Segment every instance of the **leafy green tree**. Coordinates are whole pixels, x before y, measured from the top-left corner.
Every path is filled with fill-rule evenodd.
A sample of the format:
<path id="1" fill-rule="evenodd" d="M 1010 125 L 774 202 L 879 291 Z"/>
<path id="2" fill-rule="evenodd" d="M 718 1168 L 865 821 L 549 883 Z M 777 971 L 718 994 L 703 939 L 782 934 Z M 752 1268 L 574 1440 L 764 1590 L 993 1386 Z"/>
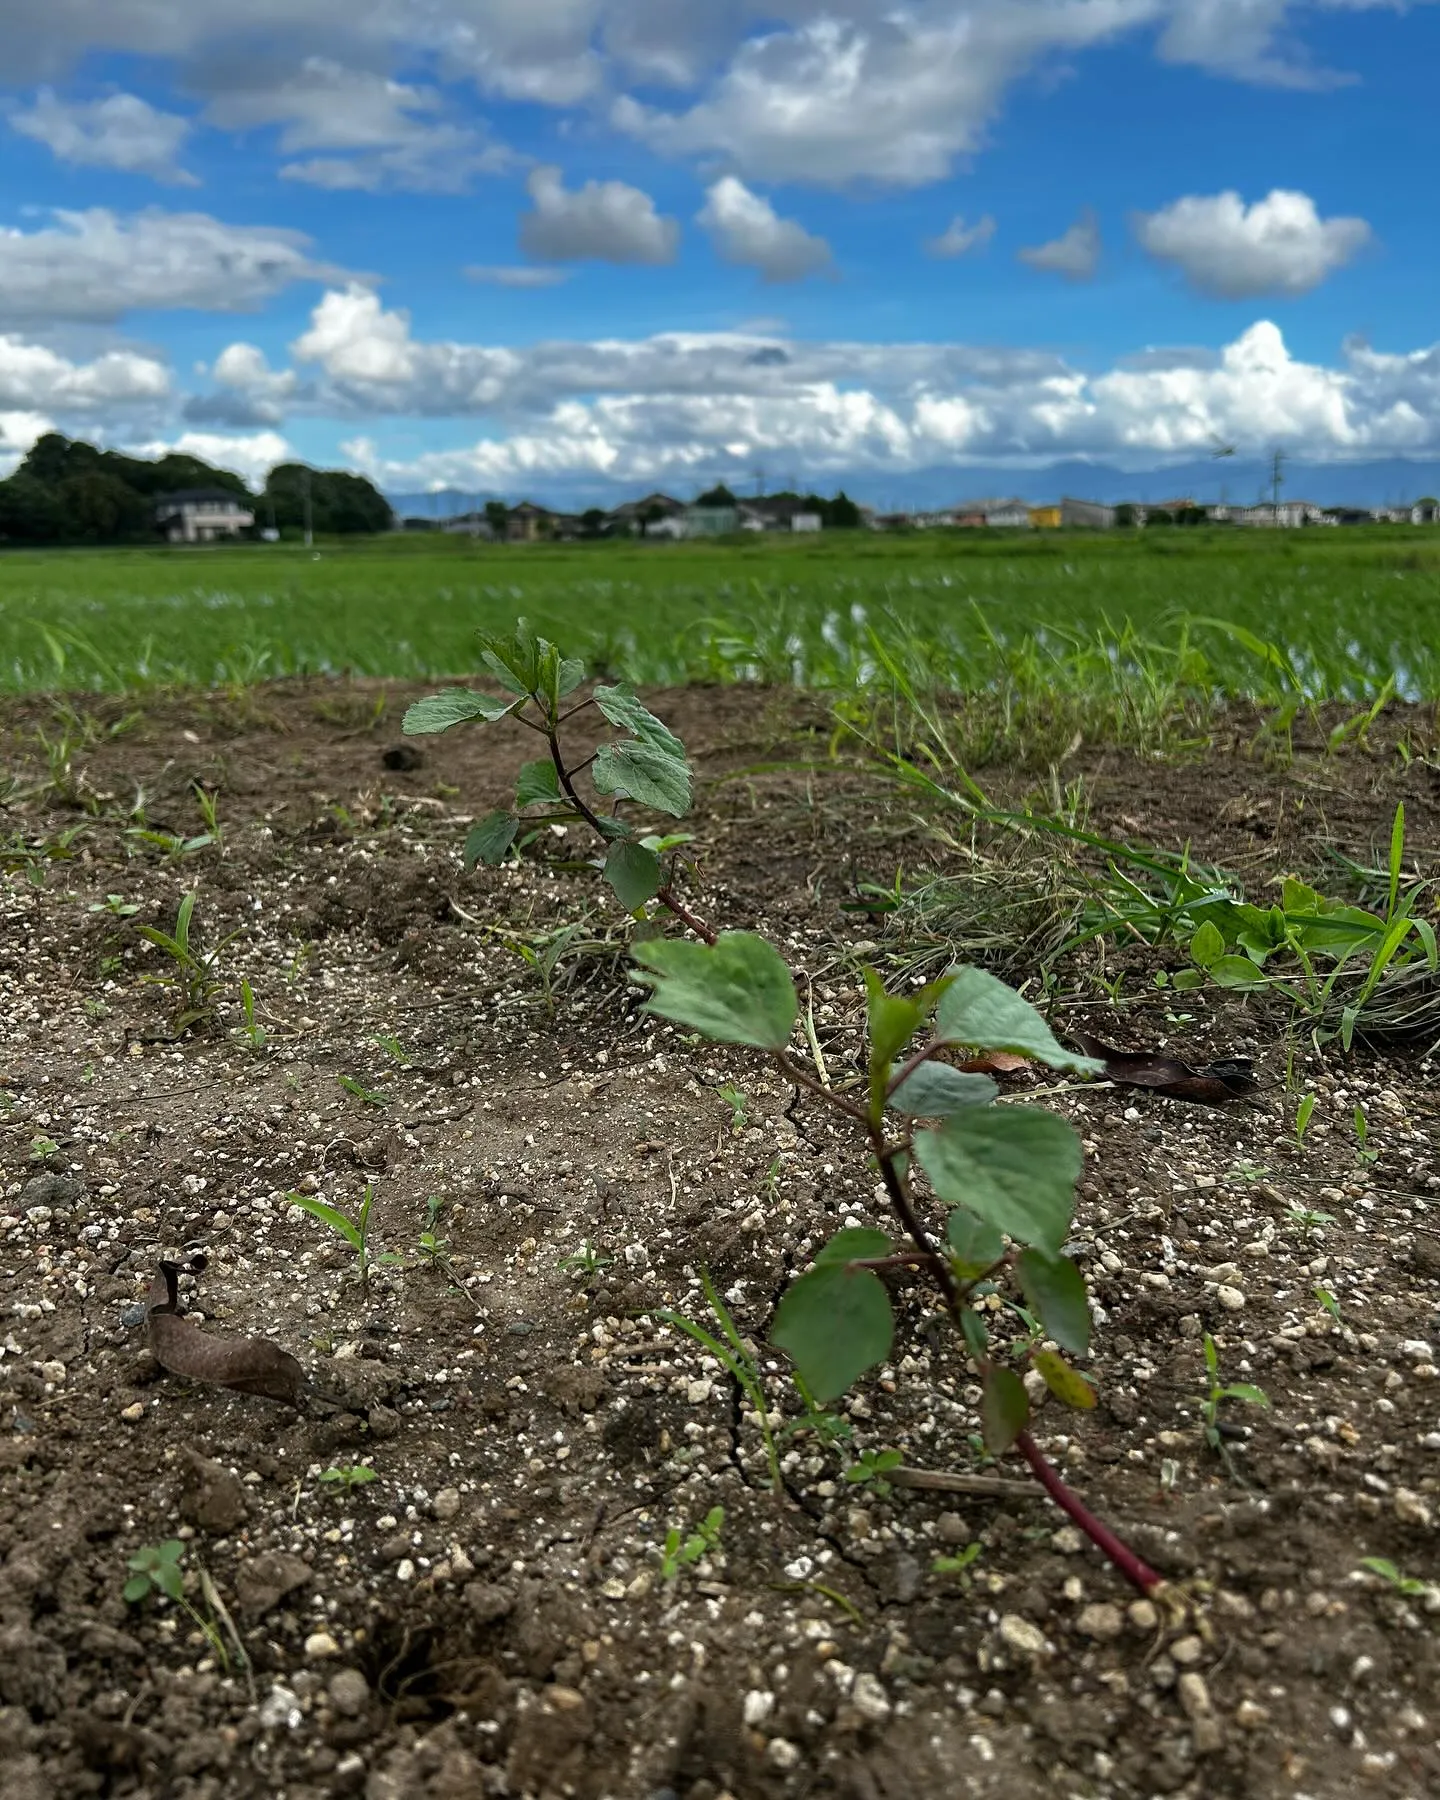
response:
<path id="1" fill-rule="evenodd" d="M 15 543 L 44 543 L 57 541 L 61 534 L 61 516 L 53 488 L 22 469 L 0 484 L 0 540 Z"/>
<path id="2" fill-rule="evenodd" d="M 700 495 L 696 502 L 697 506 L 709 508 L 732 508 L 738 504 L 736 496 L 722 483 Z"/>
<path id="3" fill-rule="evenodd" d="M 59 515 L 60 535 L 65 540 L 96 543 L 143 540 L 153 535 L 155 527 L 153 504 L 117 477 L 99 470 L 70 476 L 58 483 L 53 491 Z"/>
<path id="4" fill-rule="evenodd" d="M 383 532 L 391 529 L 392 513 L 388 502 L 366 477 L 343 471 L 312 470 L 300 463 L 285 463 L 272 468 L 266 482 L 265 500 L 273 505 L 275 520 L 280 529 L 302 530 L 305 523 L 306 484 L 308 479 L 311 522 L 316 533 L 342 535 Z"/>

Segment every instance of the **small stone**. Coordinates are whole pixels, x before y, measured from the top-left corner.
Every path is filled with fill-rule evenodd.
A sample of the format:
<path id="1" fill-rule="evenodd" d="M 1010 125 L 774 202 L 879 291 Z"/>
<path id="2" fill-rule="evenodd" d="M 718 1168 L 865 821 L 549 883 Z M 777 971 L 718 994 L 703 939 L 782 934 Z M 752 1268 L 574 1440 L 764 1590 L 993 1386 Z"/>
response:
<path id="1" fill-rule="evenodd" d="M 119 1418 L 128 1423 L 138 1423 L 145 1415 L 145 1404 L 138 1401 L 122 1409 Z"/>
<path id="2" fill-rule="evenodd" d="M 1051 1544 L 1061 1554 L 1069 1556 L 1077 1555 L 1083 1550 L 1085 1541 L 1082 1535 L 1074 1526 L 1068 1525 L 1058 1528 L 1051 1536 Z"/>
<path id="3" fill-rule="evenodd" d="M 1240 1702 L 1234 1716 L 1236 1725 L 1245 1730 L 1256 1730 L 1267 1724 L 1271 1716 L 1268 1708 L 1254 1701 L 1247 1699 Z"/>
<path id="4" fill-rule="evenodd" d="M 318 1661 L 337 1656 L 341 1653 L 341 1647 L 332 1634 L 326 1631 L 320 1631 L 308 1635 L 304 1642 L 304 1653 L 307 1660 Z"/>
<path id="5" fill-rule="evenodd" d="M 457 1488 L 447 1487 L 436 1493 L 431 1502 L 432 1513 L 439 1521 L 450 1521 L 456 1517 L 461 1507 L 461 1497 Z"/>
<path id="6" fill-rule="evenodd" d="M 755 1689 L 747 1692 L 744 1697 L 742 1711 L 744 1723 L 751 1728 L 757 1728 L 764 1724 L 774 1710 L 776 1697 L 772 1692 Z"/>
<path id="7" fill-rule="evenodd" d="M 1191 1721 L 1211 1716 L 1213 1710 L 1207 1684 L 1202 1676 L 1191 1671 L 1180 1675 L 1177 1684 L 1177 1697 L 1182 1710 Z"/>
<path id="8" fill-rule="evenodd" d="M 1038 1659 L 1048 1655 L 1050 1647 L 1044 1633 L 1035 1625 L 1018 1614 L 1005 1614 L 999 1621 L 998 1632 L 1003 1643 L 1010 1649 L 1032 1659 Z"/>
<path id="9" fill-rule="evenodd" d="M 865 1718 L 876 1723 L 882 1722 L 891 1715 L 892 1705 L 881 1683 L 872 1673 L 862 1671 L 856 1675 L 851 1692 L 851 1701 L 857 1711 Z"/>
<path id="10" fill-rule="evenodd" d="M 288 1688 L 277 1685 L 260 1705 L 258 1713 L 259 1723 L 263 1729 L 272 1730 L 282 1728 L 295 1729 L 301 1724 L 303 1715 L 298 1696 Z"/>
<path id="11" fill-rule="evenodd" d="M 1182 1667 L 1192 1667 L 1200 1661 L 1204 1654 L 1204 1644 L 1198 1636 L 1191 1635 L 1180 1638 L 1169 1647 L 1169 1655 L 1176 1664 Z"/>
<path id="12" fill-rule="evenodd" d="M 1083 1608 L 1076 1621 L 1076 1629 L 1083 1635 L 1100 1642 L 1109 1642 L 1119 1637 L 1124 1627 L 1124 1620 L 1118 1606 L 1110 1603 L 1093 1603 Z"/>
<path id="13" fill-rule="evenodd" d="M 1242 1289 L 1230 1285 L 1222 1284 L 1216 1288 L 1216 1299 L 1223 1308 L 1236 1313 L 1246 1306 L 1246 1296 Z"/>
<path id="14" fill-rule="evenodd" d="M 766 1750 L 766 1760 L 775 1768 L 783 1772 L 794 1769 L 800 1761 L 801 1753 L 798 1747 L 789 1740 L 778 1737 L 769 1741 Z"/>
<path id="15" fill-rule="evenodd" d="M 950 1510 L 941 1514 L 936 1525 L 936 1534 L 942 1543 L 954 1546 L 966 1545 L 971 1539 L 970 1530 L 962 1516 Z"/>
<path id="16" fill-rule="evenodd" d="M 408 1582 L 414 1579 L 416 1571 L 416 1566 L 412 1558 L 407 1557 L 398 1562 L 395 1568 L 395 1578 L 402 1582 Z"/>
<path id="17" fill-rule="evenodd" d="M 1402 1523 L 1429 1529 L 1433 1522 L 1432 1508 L 1417 1493 L 1407 1488 L 1401 1488 L 1395 1493 L 1392 1504 L 1395 1517 Z"/>
<path id="18" fill-rule="evenodd" d="M 1140 1599 L 1131 1603 L 1127 1609 L 1127 1617 L 1132 1628 L 1140 1633 L 1152 1633 L 1158 1628 L 1159 1622 L 1158 1610 L 1150 1600 Z"/>
<path id="19" fill-rule="evenodd" d="M 484 1625 L 496 1622 L 508 1616 L 515 1607 L 515 1596 L 510 1591 L 498 1585 L 473 1580 L 464 1588 L 464 1599 L 475 1623 Z M 607 1582 L 601 1590 L 609 1598 L 623 1598 L 624 1584 Z M 612 1585 L 618 1587 L 618 1593 L 610 1593 Z"/>
<path id="20" fill-rule="evenodd" d="M 330 1701 L 336 1711 L 347 1717 L 357 1717 L 364 1711 L 369 1702 L 370 1694 L 369 1685 L 363 1673 L 356 1668 L 347 1668 L 339 1671 L 330 1679 L 327 1690 Z"/>

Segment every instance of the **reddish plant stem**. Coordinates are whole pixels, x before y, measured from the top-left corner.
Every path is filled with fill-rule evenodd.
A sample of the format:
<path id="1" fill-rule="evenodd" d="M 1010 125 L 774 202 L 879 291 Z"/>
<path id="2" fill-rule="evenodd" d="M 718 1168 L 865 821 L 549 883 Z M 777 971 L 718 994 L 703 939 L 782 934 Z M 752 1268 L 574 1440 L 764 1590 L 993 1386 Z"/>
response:
<path id="1" fill-rule="evenodd" d="M 1163 1578 L 1117 1537 L 1069 1488 L 1040 1451 L 1027 1429 L 1016 1436 L 1015 1445 L 1033 1475 L 1054 1502 L 1099 1549 L 1126 1579 L 1142 1593 L 1148 1595 L 1164 1585 Z"/>
<path id="2" fill-rule="evenodd" d="M 687 908 L 674 892 L 673 885 L 668 883 L 655 894 L 656 900 L 665 907 L 708 945 L 714 946 L 718 935 L 712 928 Z"/>

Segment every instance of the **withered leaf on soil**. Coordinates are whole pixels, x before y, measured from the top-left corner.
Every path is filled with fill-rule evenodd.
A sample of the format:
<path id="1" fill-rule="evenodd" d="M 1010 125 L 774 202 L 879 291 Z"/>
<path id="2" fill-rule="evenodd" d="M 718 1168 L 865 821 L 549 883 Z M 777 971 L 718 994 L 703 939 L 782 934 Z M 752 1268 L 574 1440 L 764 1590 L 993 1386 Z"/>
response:
<path id="1" fill-rule="evenodd" d="M 149 1289 L 147 1331 L 149 1347 L 157 1362 L 172 1374 L 301 1407 L 308 1389 L 307 1376 L 298 1360 L 267 1339 L 246 1337 L 220 1338 L 205 1332 L 178 1313 L 178 1264 L 162 1261 Z M 198 1256 L 185 1266 L 197 1273 L 206 1263 Z"/>
<path id="2" fill-rule="evenodd" d="M 1250 1059 L 1238 1058 L 1217 1060 L 1197 1067 L 1152 1051 L 1134 1053 L 1117 1050 L 1082 1032 L 1069 1033 L 1085 1054 L 1104 1063 L 1106 1076 L 1116 1084 L 1149 1090 L 1173 1099 L 1213 1105 L 1224 1104 L 1252 1093 L 1258 1086 Z"/>

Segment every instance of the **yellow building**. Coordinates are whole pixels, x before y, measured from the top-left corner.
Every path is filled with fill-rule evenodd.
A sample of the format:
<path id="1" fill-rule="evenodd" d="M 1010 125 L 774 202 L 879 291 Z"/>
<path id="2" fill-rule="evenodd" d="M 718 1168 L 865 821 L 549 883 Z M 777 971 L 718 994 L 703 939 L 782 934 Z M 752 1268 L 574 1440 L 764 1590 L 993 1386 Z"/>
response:
<path id="1" fill-rule="evenodd" d="M 1036 529 L 1059 529 L 1063 525 L 1062 508 L 1057 504 L 1029 508 L 1030 525 Z"/>

